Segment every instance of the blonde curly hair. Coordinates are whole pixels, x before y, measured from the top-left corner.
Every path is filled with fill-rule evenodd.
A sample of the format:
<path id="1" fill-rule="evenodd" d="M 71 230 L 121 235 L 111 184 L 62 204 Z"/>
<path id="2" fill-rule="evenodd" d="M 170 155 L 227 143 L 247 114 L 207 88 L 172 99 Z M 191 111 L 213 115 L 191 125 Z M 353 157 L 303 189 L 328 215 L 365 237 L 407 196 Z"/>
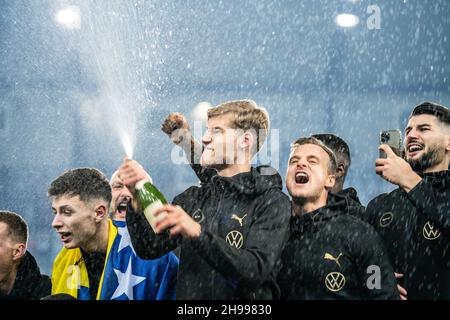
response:
<path id="1" fill-rule="evenodd" d="M 244 131 L 253 131 L 256 135 L 256 145 L 255 153 L 258 152 L 264 143 L 269 131 L 270 123 L 269 116 L 265 108 L 257 105 L 255 101 L 246 99 L 244 100 L 237 100 L 225 102 L 215 107 L 208 109 L 207 113 L 208 119 L 230 113 L 234 115 L 231 125 L 233 129 L 240 129 Z"/>

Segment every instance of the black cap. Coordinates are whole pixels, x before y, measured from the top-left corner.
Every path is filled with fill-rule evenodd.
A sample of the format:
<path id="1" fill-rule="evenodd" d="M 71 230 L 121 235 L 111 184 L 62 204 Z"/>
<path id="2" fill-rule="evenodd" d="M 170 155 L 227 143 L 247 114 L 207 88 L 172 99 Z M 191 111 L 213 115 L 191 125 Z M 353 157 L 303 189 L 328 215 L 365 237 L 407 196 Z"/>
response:
<path id="1" fill-rule="evenodd" d="M 412 112 L 410 117 L 423 114 L 427 114 L 432 115 L 436 117 L 441 121 L 449 125 L 450 125 L 450 112 L 448 108 L 439 104 L 431 102 L 424 102 L 414 108 Z"/>

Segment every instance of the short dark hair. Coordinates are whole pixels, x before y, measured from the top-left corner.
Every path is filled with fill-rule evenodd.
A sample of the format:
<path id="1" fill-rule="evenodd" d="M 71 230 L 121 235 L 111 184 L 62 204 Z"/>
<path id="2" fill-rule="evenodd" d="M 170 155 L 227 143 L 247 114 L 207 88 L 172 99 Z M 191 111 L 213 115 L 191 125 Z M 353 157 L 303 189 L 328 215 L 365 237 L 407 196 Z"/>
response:
<path id="1" fill-rule="evenodd" d="M 410 116 L 411 119 L 411 117 L 423 114 L 427 114 L 432 115 L 439 119 L 439 120 L 447 125 L 450 125 L 450 112 L 448 108 L 439 104 L 431 102 L 423 102 L 414 108 Z"/>
<path id="2" fill-rule="evenodd" d="M 111 187 L 108 180 L 104 174 L 98 170 L 93 168 L 77 168 L 66 171 L 52 182 L 48 190 L 48 197 L 58 197 L 63 195 L 72 196 L 79 196 L 81 201 L 86 202 L 95 199 L 103 199 L 109 204 L 112 198 L 112 194 Z"/>
<path id="3" fill-rule="evenodd" d="M 333 134 L 329 133 L 324 133 L 326 134 L 315 134 L 311 136 L 321 141 L 329 148 L 334 152 L 338 159 L 339 158 L 343 158 L 343 160 L 347 162 L 346 165 L 346 172 L 349 166 L 350 166 L 351 162 L 350 150 L 348 144 L 341 138 Z"/>
<path id="4" fill-rule="evenodd" d="M 7 211 L 0 211 L 0 221 L 6 224 L 8 228 L 8 236 L 12 238 L 12 240 L 17 242 L 26 244 L 28 239 L 28 228 L 27 224 L 23 218 L 18 214 L 13 212 Z"/>
<path id="5" fill-rule="evenodd" d="M 324 144 L 323 142 L 316 138 L 311 136 L 312 137 L 302 137 L 298 139 L 291 144 L 291 150 L 301 145 L 310 144 L 316 145 L 322 148 L 328 155 L 330 159 L 329 171 L 334 174 L 336 172 L 337 166 L 337 162 L 336 157 L 333 151 L 333 150 Z"/>

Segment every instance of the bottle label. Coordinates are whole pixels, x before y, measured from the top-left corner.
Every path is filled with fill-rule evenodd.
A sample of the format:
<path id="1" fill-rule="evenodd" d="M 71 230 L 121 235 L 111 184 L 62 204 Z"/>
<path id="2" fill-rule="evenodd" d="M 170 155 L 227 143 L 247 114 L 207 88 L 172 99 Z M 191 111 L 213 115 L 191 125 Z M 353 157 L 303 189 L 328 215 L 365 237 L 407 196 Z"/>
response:
<path id="1" fill-rule="evenodd" d="M 142 189 L 144 188 L 144 184 L 148 182 L 150 182 L 152 185 L 153 183 L 151 178 L 150 175 L 148 179 L 143 179 L 137 182 L 135 186 L 136 189 Z"/>
<path id="2" fill-rule="evenodd" d="M 160 213 L 157 217 L 154 216 L 154 212 L 155 210 L 163 205 L 161 201 L 160 202 L 159 200 L 154 202 L 145 208 L 144 213 L 145 216 L 152 228 L 155 233 L 155 224 L 162 219 L 168 214 L 165 212 Z"/>

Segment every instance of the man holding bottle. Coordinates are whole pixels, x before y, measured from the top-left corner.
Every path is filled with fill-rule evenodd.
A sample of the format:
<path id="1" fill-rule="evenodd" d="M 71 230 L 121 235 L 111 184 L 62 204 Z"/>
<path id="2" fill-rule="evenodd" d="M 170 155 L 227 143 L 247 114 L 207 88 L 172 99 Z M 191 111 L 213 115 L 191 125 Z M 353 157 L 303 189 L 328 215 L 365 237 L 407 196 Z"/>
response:
<path id="1" fill-rule="evenodd" d="M 276 281 L 275 264 L 287 239 L 289 227 L 290 205 L 287 196 L 282 193 L 281 177 L 276 173 L 267 176 L 268 167 L 251 168 L 251 161 L 258 151 L 267 136 L 269 128 L 269 119 L 266 111 L 251 100 L 238 100 L 224 103 L 208 110 L 208 128 L 202 139 L 204 149 L 200 160 L 202 167 L 213 169 L 218 173 L 200 187 L 191 187 L 176 197 L 171 205 L 161 205 L 150 213 L 160 219 L 152 227 L 142 213 L 127 214 L 127 223 L 133 245 L 138 255 L 146 259 L 156 258 L 181 245 L 180 267 L 177 285 L 177 299 L 277 299 L 280 294 Z M 119 175 L 124 184 L 132 188 L 140 181 L 146 179 L 146 171 L 135 161 L 126 161 L 119 169 Z"/>

